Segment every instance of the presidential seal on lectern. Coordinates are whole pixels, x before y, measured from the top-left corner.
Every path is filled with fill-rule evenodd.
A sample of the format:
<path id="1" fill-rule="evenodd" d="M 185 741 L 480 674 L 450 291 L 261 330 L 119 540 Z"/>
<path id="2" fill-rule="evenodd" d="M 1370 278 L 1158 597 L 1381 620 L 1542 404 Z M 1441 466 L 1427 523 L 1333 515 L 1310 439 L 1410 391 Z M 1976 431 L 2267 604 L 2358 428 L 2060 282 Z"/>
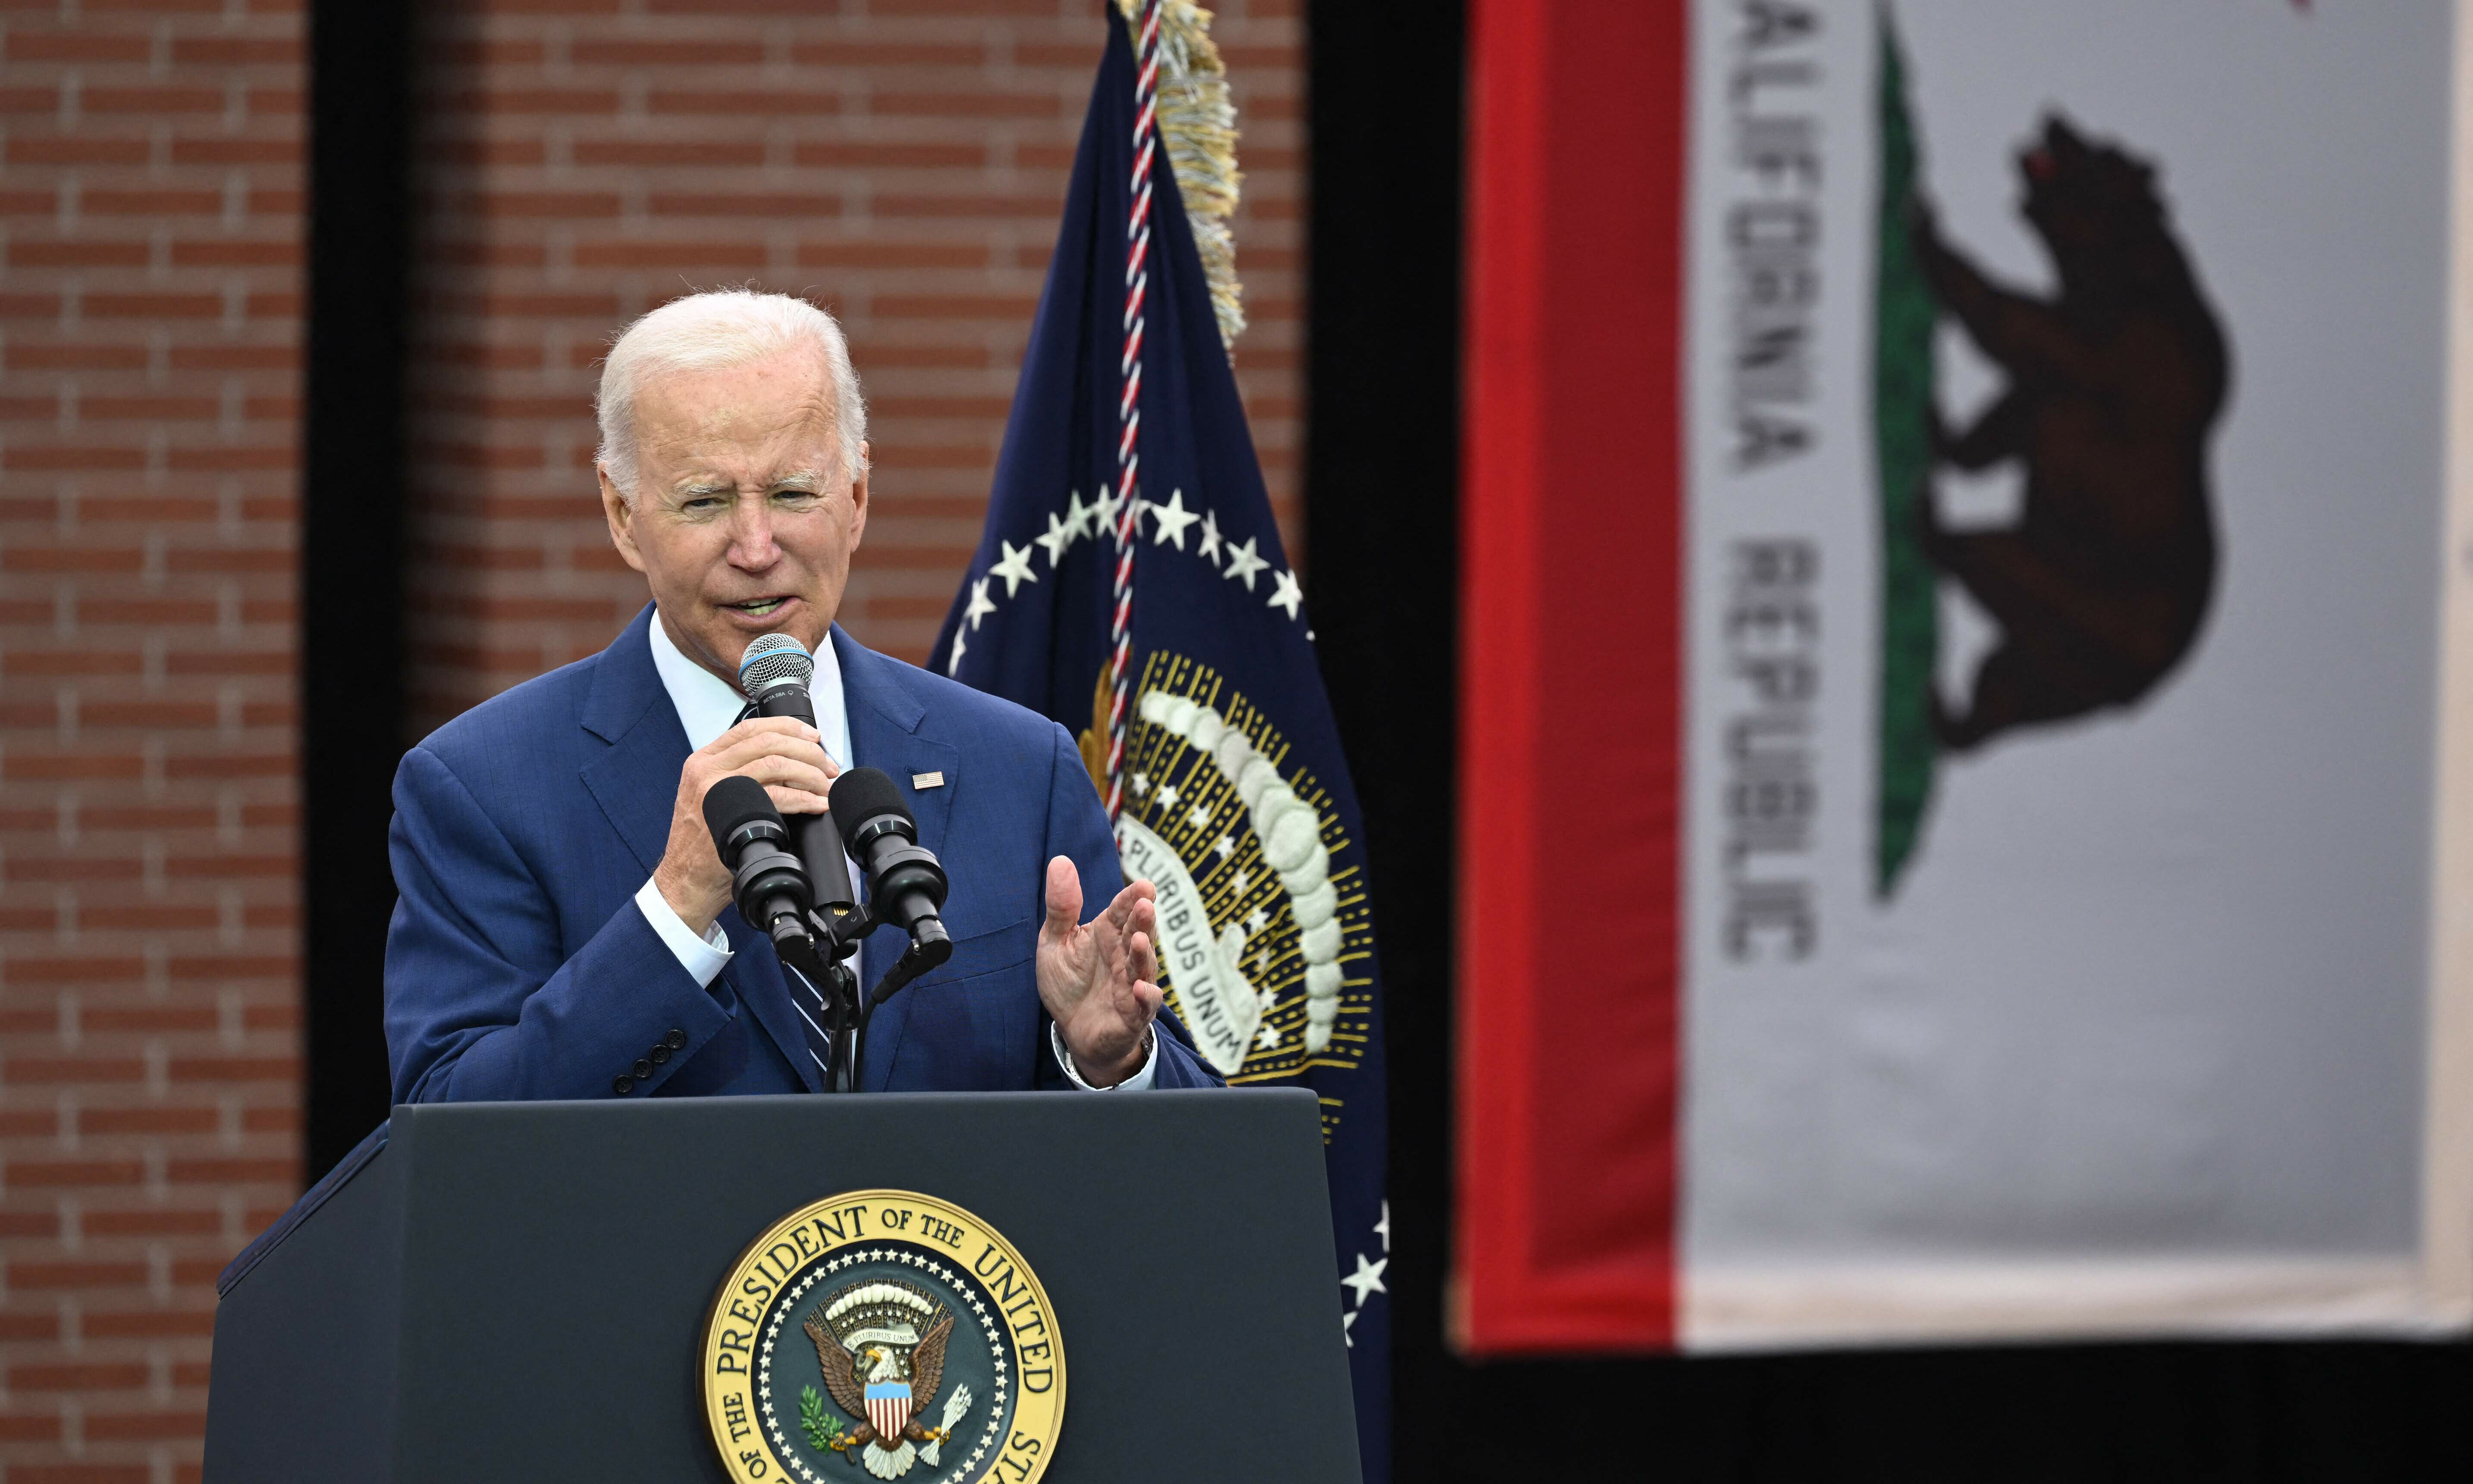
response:
<path id="1" fill-rule="evenodd" d="M 813 1203 L 780 1219 L 742 1253 L 717 1293 L 705 1327 L 699 1379 L 712 1434 L 730 1476 L 740 1484 L 863 1484 L 863 1475 L 924 1484 L 1029 1484 L 1044 1473 L 1061 1424 L 1067 1372 L 1053 1310 L 1034 1273 L 1001 1234 L 961 1208 L 915 1192 L 878 1189 L 849 1192 Z"/>

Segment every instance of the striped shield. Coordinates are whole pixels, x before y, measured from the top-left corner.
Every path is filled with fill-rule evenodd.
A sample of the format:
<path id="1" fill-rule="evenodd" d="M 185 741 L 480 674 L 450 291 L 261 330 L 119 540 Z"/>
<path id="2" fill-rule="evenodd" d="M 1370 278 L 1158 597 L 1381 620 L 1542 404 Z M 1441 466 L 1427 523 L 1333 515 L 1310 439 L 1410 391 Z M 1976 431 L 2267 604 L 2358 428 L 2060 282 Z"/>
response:
<path id="1" fill-rule="evenodd" d="M 898 1443 L 913 1410 L 914 1402 L 910 1384 L 905 1380 L 868 1382 L 865 1387 L 865 1404 L 869 1422 L 888 1447 Z"/>

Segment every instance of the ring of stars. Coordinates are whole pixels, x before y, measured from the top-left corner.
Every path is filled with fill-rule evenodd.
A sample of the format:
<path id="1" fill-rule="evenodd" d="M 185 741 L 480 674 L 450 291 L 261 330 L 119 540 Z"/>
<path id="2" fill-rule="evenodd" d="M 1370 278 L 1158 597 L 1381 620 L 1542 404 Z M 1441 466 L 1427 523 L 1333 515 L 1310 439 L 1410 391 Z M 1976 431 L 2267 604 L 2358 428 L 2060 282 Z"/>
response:
<path id="1" fill-rule="evenodd" d="M 1294 572 L 1281 565 L 1277 537 L 1268 555 L 1261 550 L 1261 538 L 1253 535 L 1240 541 L 1220 527 L 1213 509 L 1188 508 L 1179 488 L 1163 503 L 1137 495 L 1132 506 L 1131 539 L 1141 544 L 1144 517 L 1150 519 L 1149 546 L 1168 547 L 1205 562 L 1224 580 L 1236 583 L 1292 621 L 1303 623 L 1303 589 Z M 969 582 L 966 607 L 947 664 L 948 676 L 956 676 L 963 657 L 983 621 L 1023 586 L 1041 581 L 1032 564 L 1042 553 L 1047 572 L 1057 571 L 1077 540 L 1114 544 L 1122 499 L 1103 490 L 1094 503 L 1085 504 L 1078 491 L 1069 491 L 1066 509 L 1045 513 L 1045 530 L 1031 532 L 1022 545 L 999 539 L 997 558 Z M 1266 594 L 1256 580 L 1264 573 L 1272 580 Z M 990 590 L 998 579 L 1004 584 L 1000 595 Z"/>

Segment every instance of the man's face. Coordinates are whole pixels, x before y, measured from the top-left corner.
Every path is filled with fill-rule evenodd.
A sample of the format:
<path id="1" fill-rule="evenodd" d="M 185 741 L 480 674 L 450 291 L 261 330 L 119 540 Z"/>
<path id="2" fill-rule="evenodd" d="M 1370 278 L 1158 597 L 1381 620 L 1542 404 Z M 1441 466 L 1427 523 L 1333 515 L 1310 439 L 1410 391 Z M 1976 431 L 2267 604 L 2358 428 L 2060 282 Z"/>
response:
<path id="1" fill-rule="evenodd" d="M 672 372 L 642 385 L 635 401 L 638 491 L 631 508 L 602 469 L 600 491 L 614 545 L 630 565 L 645 575 L 665 630 L 684 655 L 734 684 L 737 662 L 751 639 L 767 633 L 784 633 L 813 651 L 834 619 L 864 528 L 868 494 L 863 444 L 856 481 L 845 480 L 828 376 L 814 356 L 798 352 L 720 371 Z"/>

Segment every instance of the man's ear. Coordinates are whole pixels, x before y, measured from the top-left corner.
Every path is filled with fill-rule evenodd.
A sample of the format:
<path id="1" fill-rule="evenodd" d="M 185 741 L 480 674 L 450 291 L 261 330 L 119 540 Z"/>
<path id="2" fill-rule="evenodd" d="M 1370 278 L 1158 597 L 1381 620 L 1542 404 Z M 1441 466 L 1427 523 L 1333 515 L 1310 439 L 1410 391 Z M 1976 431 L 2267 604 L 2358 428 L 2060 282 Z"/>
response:
<path id="1" fill-rule="evenodd" d="M 595 470 L 606 519 L 613 545 L 630 567 L 641 573 L 646 570 L 644 562 L 636 546 L 632 524 L 633 509 L 614 484 L 605 464 L 596 462 Z"/>
<path id="2" fill-rule="evenodd" d="M 852 482 L 852 494 L 853 509 L 852 542 L 854 549 L 863 535 L 868 510 L 871 444 L 863 440 L 859 449 L 857 469 Z"/>

